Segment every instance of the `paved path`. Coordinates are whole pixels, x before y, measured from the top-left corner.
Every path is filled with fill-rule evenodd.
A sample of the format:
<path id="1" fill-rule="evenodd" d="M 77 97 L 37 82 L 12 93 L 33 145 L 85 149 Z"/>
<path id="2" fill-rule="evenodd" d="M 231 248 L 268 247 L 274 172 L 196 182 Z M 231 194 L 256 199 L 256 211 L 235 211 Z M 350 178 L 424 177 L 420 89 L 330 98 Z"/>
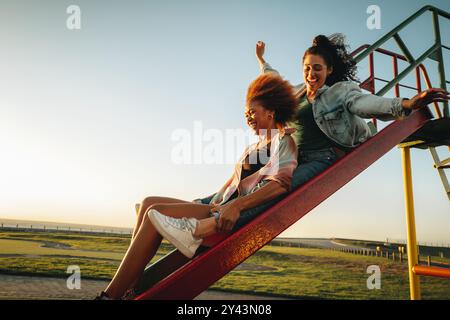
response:
<path id="1" fill-rule="evenodd" d="M 77 290 L 68 290 L 66 283 L 66 279 L 58 278 L 38 277 L 20 276 L 4 275 L 0 274 L 0 300 L 9 299 L 19 299 L 66 300 L 76 299 L 77 300 L 90 300 L 94 298 L 96 294 L 105 288 L 108 282 L 99 280 L 81 280 L 81 289 Z M 196 300 L 272 300 L 281 298 L 275 298 L 253 295 L 237 294 L 211 290 L 207 290 L 198 296 Z"/>

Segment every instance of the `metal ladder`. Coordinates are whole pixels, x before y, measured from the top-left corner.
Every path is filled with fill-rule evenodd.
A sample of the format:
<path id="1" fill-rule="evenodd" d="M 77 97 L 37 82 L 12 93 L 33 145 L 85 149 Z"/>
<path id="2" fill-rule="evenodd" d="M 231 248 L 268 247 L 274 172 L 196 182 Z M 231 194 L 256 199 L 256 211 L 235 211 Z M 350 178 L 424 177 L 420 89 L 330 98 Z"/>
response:
<path id="1" fill-rule="evenodd" d="M 447 176 L 446 175 L 445 169 L 449 169 L 450 167 L 450 157 L 442 161 L 440 159 L 435 147 L 429 147 L 429 150 L 431 154 L 434 161 L 434 168 L 436 168 L 440 177 L 446 193 L 449 200 L 450 202 L 450 187 Z"/>
<path id="2" fill-rule="evenodd" d="M 445 77 L 443 50 L 450 50 L 450 47 L 443 45 L 441 39 L 439 19 L 450 19 L 450 13 L 432 6 L 424 6 L 372 45 L 360 48 L 361 53 L 354 58 L 358 62 L 369 56 L 370 77 L 362 83 L 361 87 L 377 95 L 383 95 L 393 88 L 398 98 L 400 87 L 406 87 L 422 92 L 420 71 L 424 77 L 428 88 L 432 87 L 426 71 L 421 62 L 428 58 L 438 62 L 439 87 L 446 90 L 448 82 Z M 450 188 L 445 171 L 449 166 L 450 159 L 441 161 L 435 147 L 445 145 L 450 146 L 450 123 L 448 102 L 443 102 L 443 115 L 435 102 L 435 112 L 438 119 L 430 121 L 398 145 L 401 149 L 404 183 L 406 214 L 408 263 L 410 286 L 410 294 L 411 300 L 421 299 L 419 275 L 450 278 L 450 268 L 425 267 L 418 264 L 418 250 L 416 234 L 410 152 L 410 148 L 429 149 L 433 159 L 435 168 L 437 169 L 449 200 L 450 200 Z M 415 59 L 398 33 L 426 12 L 431 12 L 434 32 L 434 44 Z M 373 56 L 374 52 L 380 52 L 392 56 L 394 77 L 391 81 L 375 78 L 374 71 Z M 390 39 L 394 39 L 403 55 L 384 50 L 379 47 Z M 416 71 L 416 88 L 401 85 L 400 81 L 409 74 Z M 397 59 L 405 60 L 409 65 L 402 72 L 398 73 Z M 382 89 L 375 93 L 375 79 L 388 83 Z"/>

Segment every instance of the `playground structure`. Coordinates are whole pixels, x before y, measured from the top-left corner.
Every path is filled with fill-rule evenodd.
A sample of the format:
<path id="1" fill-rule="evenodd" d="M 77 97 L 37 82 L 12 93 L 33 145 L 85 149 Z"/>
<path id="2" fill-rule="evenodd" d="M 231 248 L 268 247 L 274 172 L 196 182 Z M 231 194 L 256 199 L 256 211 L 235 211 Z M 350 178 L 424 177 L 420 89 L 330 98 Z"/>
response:
<path id="1" fill-rule="evenodd" d="M 450 158 L 440 161 L 435 147 L 450 145 L 450 124 L 448 102 L 444 102 L 441 112 L 438 103 L 434 104 L 435 118 L 428 107 L 413 111 L 406 119 L 394 121 L 374 136 L 347 154 L 323 172 L 295 190 L 242 228 L 231 234 L 217 234 L 206 239 L 191 261 L 175 250 L 148 267 L 136 289 L 139 294 L 137 299 L 192 299 L 229 272 L 293 224 L 371 165 L 396 145 L 401 148 L 406 212 L 408 265 L 410 285 L 410 296 L 412 300 L 421 299 L 419 275 L 450 278 L 450 269 L 418 265 L 418 250 L 416 236 L 410 153 L 411 148 L 429 149 L 449 200 L 450 200 L 450 188 L 445 172 L 450 166 Z M 427 71 L 422 63 L 427 59 L 435 60 L 438 65 L 439 87 L 447 90 L 447 81 L 445 77 L 443 50 L 450 50 L 448 46 L 442 45 L 439 19 L 450 19 L 449 13 L 432 6 L 425 6 L 412 15 L 372 45 L 361 46 L 353 53 L 357 64 L 367 58 L 369 62 L 369 77 L 359 85 L 374 94 L 382 96 L 394 87 L 394 95 L 399 97 L 401 86 L 422 92 L 422 75 L 428 88 L 432 87 Z M 432 15 L 434 34 L 434 43 L 418 59 L 414 57 L 398 33 L 415 20 L 429 11 Z M 380 54 L 392 57 L 393 69 L 393 79 L 389 81 L 375 76 L 374 54 Z M 382 49 L 381 45 L 393 38 L 403 54 Z M 416 76 L 416 87 L 403 85 L 399 82 L 414 71 Z M 406 61 L 408 65 L 402 72 L 398 73 L 398 60 Z M 375 91 L 375 80 L 387 83 L 381 90 Z"/>

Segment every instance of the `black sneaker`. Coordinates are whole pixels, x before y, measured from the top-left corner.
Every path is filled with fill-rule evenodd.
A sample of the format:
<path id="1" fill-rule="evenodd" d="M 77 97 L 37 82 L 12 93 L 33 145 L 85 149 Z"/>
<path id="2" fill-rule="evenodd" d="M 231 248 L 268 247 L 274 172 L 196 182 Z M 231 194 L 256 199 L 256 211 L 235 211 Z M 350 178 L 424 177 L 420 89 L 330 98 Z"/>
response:
<path id="1" fill-rule="evenodd" d="M 135 289 L 134 288 L 132 289 L 127 290 L 123 296 L 122 296 L 121 300 L 134 300 L 138 295 Z"/>
<path id="2" fill-rule="evenodd" d="M 103 291 L 100 293 L 101 294 L 97 296 L 93 299 L 96 300 L 114 300 L 114 299 L 110 297 L 106 294 L 107 293 Z"/>

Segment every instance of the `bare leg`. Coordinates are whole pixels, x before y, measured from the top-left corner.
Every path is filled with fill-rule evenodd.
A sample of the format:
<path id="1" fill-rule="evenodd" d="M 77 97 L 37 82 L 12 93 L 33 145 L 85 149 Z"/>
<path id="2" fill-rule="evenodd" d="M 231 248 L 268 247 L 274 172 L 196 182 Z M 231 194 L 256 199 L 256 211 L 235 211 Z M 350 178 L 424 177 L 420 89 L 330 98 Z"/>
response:
<path id="1" fill-rule="evenodd" d="M 190 203 L 190 202 L 178 199 L 166 197 L 157 197 L 149 196 L 151 197 L 146 197 L 142 202 L 140 206 L 136 223 L 133 233 L 132 240 L 134 239 L 140 227 L 143 223 L 143 218 L 146 214 L 146 213 L 150 206 L 151 206 L 158 203 Z"/>
<path id="2" fill-rule="evenodd" d="M 137 233 L 144 223 L 144 216 L 146 216 L 148 209 L 153 206 L 157 204 L 172 203 L 193 203 L 190 202 L 174 198 L 151 196 L 145 198 L 140 205 L 136 225 L 134 229 L 131 241 L 135 239 Z M 163 239 L 158 235 L 155 240 L 154 246 L 158 249 Z M 134 288 L 137 283 L 139 282 L 140 278 L 137 278 L 129 288 Z M 156 253 L 157 249 L 156 249 L 154 254 Z"/>
<path id="3" fill-rule="evenodd" d="M 194 233 L 194 236 L 198 238 L 204 238 L 214 234 L 217 232 L 217 226 L 216 219 L 213 217 L 203 219 L 199 220 L 199 223 Z"/>
<path id="4" fill-rule="evenodd" d="M 122 261 L 115 275 L 105 291 L 109 297 L 118 299 L 124 294 L 126 290 L 133 286 L 140 277 L 145 267 L 155 254 L 161 241 L 161 237 L 157 232 L 146 214 L 144 215 L 143 222 Z M 206 205 L 187 203 L 174 203 L 172 204 L 157 204 L 150 207 L 153 208 L 166 215 L 178 218 L 185 217 L 193 217 L 200 219 L 209 218 L 210 205 Z"/>
<path id="5" fill-rule="evenodd" d="M 217 231 L 217 226 L 216 219 L 213 217 L 209 217 L 211 218 L 200 219 L 196 229 L 194 235 L 197 238 L 204 238 L 216 233 Z M 137 278 L 135 282 L 130 286 L 130 288 L 134 288 L 139 281 L 140 279 L 141 278 Z M 157 242 L 155 245 L 159 247 L 163 238 L 159 237 L 160 238 L 156 240 Z M 178 216 L 172 214 L 171 216 L 177 217 Z M 142 227 L 143 223 L 141 226 Z"/>

